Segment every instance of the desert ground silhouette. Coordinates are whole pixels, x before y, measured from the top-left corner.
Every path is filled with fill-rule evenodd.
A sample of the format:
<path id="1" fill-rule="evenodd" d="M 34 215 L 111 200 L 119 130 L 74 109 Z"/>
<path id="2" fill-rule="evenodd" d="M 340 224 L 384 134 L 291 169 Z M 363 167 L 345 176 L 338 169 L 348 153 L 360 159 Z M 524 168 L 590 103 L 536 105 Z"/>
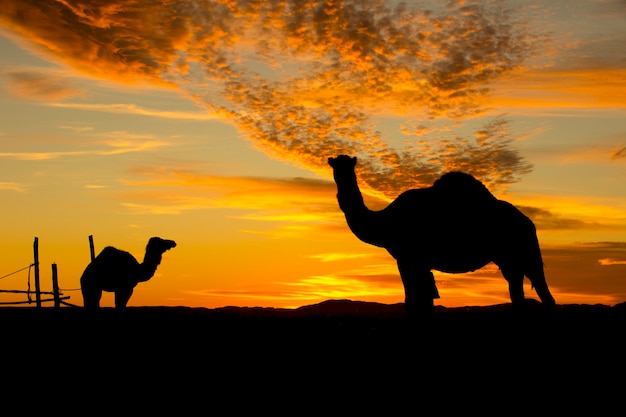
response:
<path id="1" fill-rule="evenodd" d="M 96 317 L 86 314 L 82 308 L 0 308 L 3 359 L 8 363 L 5 372 L 5 406 L 17 409 L 25 403 L 13 400 L 25 396 L 33 398 L 28 410 L 49 409 L 54 404 L 80 398 L 80 409 L 129 410 L 156 413 L 165 409 L 189 415 L 205 408 L 247 412 L 298 413 L 295 409 L 322 414 L 348 415 L 380 409 L 382 414 L 393 412 L 499 412 L 542 412 L 561 415 L 583 409 L 606 414 L 622 403 L 625 363 L 623 332 L 626 324 L 626 305 L 556 305 L 551 314 L 544 311 L 538 301 L 529 301 L 525 315 L 514 312 L 510 303 L 485 307 L 435 308 L 435 314 L 429 322 L 411 319 L 402 303 L 390 305 L 343 300 L 330 300 L 292 310 L 255 307 L 192 308 L 186 307 L 128 307 L 122 311 L 103 306 Z"/>

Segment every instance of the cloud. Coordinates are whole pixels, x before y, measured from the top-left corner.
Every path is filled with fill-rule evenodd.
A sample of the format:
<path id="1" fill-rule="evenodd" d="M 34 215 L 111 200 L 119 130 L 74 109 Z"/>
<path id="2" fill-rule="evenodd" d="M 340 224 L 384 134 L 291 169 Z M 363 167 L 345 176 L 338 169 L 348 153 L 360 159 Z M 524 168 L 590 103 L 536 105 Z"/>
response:
<path id="1" fill-rule="evenodd" d="M 322 262 L 332 262 L 344 260 L 348 260 L 365 258 L 369 256 L 369 255 L 361 253 L 326 253 L 322 254 L 310 255 L 311 258 L 318 259 Z"/>
<path id="2" fill-rule="evenodd" d="M 598 260 L 599 264 L 604 266 L 619 265 L 626 265 L 626 260 L 622 260 L 610 258 L 604 258 Z"/>
<path id="3" fill-rule="evenodd" d="M 170 119 L 199 120 L 211 120 L 218 119 L 219 116 L 205 112 L 204 113 L 161 110 L 143 108 L 143 107 L 132 104 L 124 104 L 120 103 L 110 104 L 98 104 L 76 103 L 51 103 L 50 106 L 56 107 L 97 111 L 122 114 L 131 114 Z"/>
<path id="4" fill-rule="evenodd" d="M 312 276 L 289 282 L 281 282 L 267 283 L 261 288 L 248 286 L 236 289 L 204 289 L 193 291 L 184 291 L 184 293 L 196 296 L 218 298 L 223 300 L 232 299 L 239 303 L 241 299 L 249 299 L 255 302 L 269 301 L 279 302 L 293 308 L 303 305 L 312 304 L 331 299 L 357 299 L 381 302 L 381 299 L 393 302 L 399 302 L 403 297 L 403 290 L 398 278 L 393 276 L 386 276 L 386 283 L 381 279 L 379 283 L 335 275 Z"/>
<path id="5" fill-rule="evenodd" d="M 606 268 L 610 262 L 598 260 L 617 260 L 622 263 L 626 256 L 626 242 L 587 242 L 578 244 L 544 248 L 543 253 L 547 281 L 558 303 L 580 303 L 581 299 L 590 304 L 599 303 L 610 305 L 623 302 L 625 298 L 623 264 Z M 255 300 L 267 300 L 291 302 L 294 306 L 335 298 L 357 299 L 391 303 L 401 302 L 404 298 L 403 286 L 394 262 L 390 259 L 377 265 L 366 265 L 358 269 L 339 271 L 333 274 L 321 274 L 300 278 L 290 282 L 273 282 L 261 289 L 249 287 L 232 290 L 210 289 L 198 291 L 197 295 L 226 299 L 239 295 Z M 476 305 L 489 305 L 510 302 L 507 284 L 496 266 L 489 265 L 470 274 L 445 274 L 435 271 L 436 280 L 441 296 L 437 303 L 446 306 L 467 306 L 467 299 L 476 299 Z M 528 298 L 538 298 L 527 280 L 524 288 Z"/>
<path id="6" fill-rule="evenodd" d="M 106 79 L 113 77 L 120 82 L 150 82 L 154 84 L 167 84 L 160 77 L 161 68 L 169 62 L 175 54 L 173 43 L 176 38 L 176 24 L 170 16 L 176 13 L 174 8 L 166 7 L 147 1 L 140 5 L 133 1 L 112 2 L 106 5 L 91 1 L 29 1 L 11 0 L 3 3 L 0 18 L 0 23 L 16 34 L 32 41 L 31 49 L 37 53 L 43 53 L 95 77 Z"/>
<path id="7" fill-rule="evenodd" d="M 290 287 L 298 293 L 309 296 L 317 296 L 327 299 L 350 299 L 370 297 L 400 296 L 403 292 L 402 286 L 398 281 L 398 276 L 385 276 L 386 285 L 383 285 L 383 280 L 377 280 L 377 285 L 372 285 L 373 282 L 363 279 L 363 277 L 354 277 L 331 275 L 321 275 L 308 277 L 292 283 L 285 283 L 285 285 Z"/>
<path id="8" fill-rule="evenodd" d="M 318 233 L 337 234 L 351 234 L 339 209 L 336 197 L 336 186 L 332 181 L 302 178 L 231 177 L 188 169 L 184 170 L 174 168 L 142 166 L 135 168 L 120 182 L 126 186 L 126 191 L 119 193 L 116 198 L 128 209 L 138 213 L 153 214 L 178 214 L 188 211 L 221 209 L 226 208 L 240 211 L 229 215 L 233 218 L 264 223 L 275 223 L 276 228 L 271 230 L 248 230 L 249 233 L 263 233 L 273 237 L 298 236 Z M 515 204 L 521 211 L 532 219 L 538 230 L 545 231 L 597 230 L 614 230 L 622 227 L 620 221 L 624 214 L 620 211 L 610 212 L 605 206 L 573 205 L 569 198 L 561 202 L 551 201 L 553 208 L 547 209 L 534 205 L 545 201 L 530 200 L 522 204 Z M 387 199 L 374 196 L 365 196 L 366 205 L 374 210 L 380 210 L 388 204 Z M 317 254 L 320 260 L 327 261 L 343 254 Z"/>
<path id="9" fill-rule="evenodd" d="M 66 151 L 62 152 L 54 151 L 49 152 L 0 152 L 0 158 L 5 158 L 18 160 L 31 161 L 36 161 L 49 160 L 56 159 L 61 157 L 76 156 L 81 156 L 85 155 L 90 154 L 90 152 L 84 151 Z"/>
<path id="10" fill-rule="evenodd" d="M 428 184 L 448 168 L 480 167 L 475 174 L 492 187 L 506 187 L 532 168 L 514 148 L 514 138 L 503 117 L 487 122 L 471 136 L 454 133 L 464 120 L 486 113 L 489 85 L 544 51 L 546 37 L 532 30 L 498 1 L 433 2 L 429 7 L 412 8 L 404 4 L 347 0 L 235 1 L 176 1 L 120 0 L 104 3 L 87 0 L 41 1 L 6 0 L 0 13 L 0 23 L 18 36 L 31 40 L 33 51 L 50 56 L 86 74 L 125 83 L 148 83 L 181 89 L 211 113 L 230 120 L 262 153 L 330 177 L 326 157 L 344 153 L 359 156 L 363 186 L 390 196 L 405 188 Z M 397 137 L 382 137 L 377 127 L 381 117 L 391 115 L 408 124 L 418 121 L 429 130 L 436 124 L 447 124 L 449 130 L 428 136 L 397 132 Z"/>
<path id="11" fill-rule="evenodd" d="M 49 70 L 23 70 L 21 71 L 5 71 L 4 76 L 8 79 L 5 86 L 11 94 L 20 97 L 29 99 L 46 101 L 67 99 L 84 95 L 85 91 L 82 89 L 74 86 L 67 76 L 57 71 Z"/>
<path id="12" fill-rule="evenodd" d="M 626 157 L 626 147 L 615 146 L 616 139 L 609 137 L 610 138 L 597 137 L 593 144 L 579 144 L 570 146 L 564 149 L 558 146 L 544 147 L 540 150 L 544 158 L 547 155 L 558 158 L 560 164 L 581 163 L 585 164 L 594 163 L 605 163 L 609 160 L 616 161 Z M 621 137 L 616 140 L 623 141 Z"/>
<path id="13" fill-rule="evenodd" d="M 82 133 L 91 131 L 95 128 L 88 126 L 77 126 L 63 125 L 58 128 L 63 129 L 69 130 L 76 133 Z"/>
<path id="14" fill-rule="evenodd" d="M 558 110 L 560 115 L 572 114 L 574 110 L 584 109 L 588 112 L 595 109 L 603 111 L 610 109 L 616 109 L 623 111 L 626 104 L 622 98 L 626 93 L 626 67 L 618 68 L 611 66 L 601 68 L 596 65 L 591 68 L 548 68 L 537 71 L 512 75 L 505 80 L 497 80 L 490 86 L 498 92 L 491 96 L 491 105 L 509 109 L 513 108 L 528 114 L 544 114 Z M 600 118 L 603 114 L 599 113 Z"/>
<path id="15" fill-rule="evenodd" d="M 236 218 L 260 221 L 285 222 L 311 222 L 326 221 L 330 218 L 337 219 L 341 217 L 335 197 L 336 187 L 331 181 L 299 178 L 227 177 L 189 170 L 172 169 L 161 167 L 138 167 L 129 172 L 129 177 L 121 180 L 123 184 L 129 187 L 129 191 L 121 193 L 117 196 L 127 207 L 139 212 L 177 214 L 185 211 L 226 208 L 242 211 Z"/>
<path id="16" fill-rule="evenodd" d="M 34 161 L 51 160 L 66 157 L 74 157 L 92 155 L 106 156 L 137 152 L 141 152 L 170 145 L 169 143 L 158 139 L 151 135 L 142 135 L 132 134 L 125 131 L 115 131 L 96 134 L 98 135 L 92 135 L 98 143 L 105 146 L 99 149 L 95 149 L 71 151 L 51 151 L 29 152 L 0 152 L 0 158 Z"/>
<path id="17" fill-rule="evenodd" d="M 611 157 L 612 160 L 614 160 L 626 158 L 626 147 L 622 147 L 614 152 L 613 153 Z"/>
<path id="18" fill-rule="evenodd" d="M 573 218 L 565 217 L 548 210 L 536 207 L 520 206 L 518 204 L 517 208 L 530 218 L 532 219 L 537 229 L 544 230 L 569 230 L 594 229 L 603 228 L 601 224 L 598 222 L 591 222 Z M 607 228 L 610 226 L 603 226 Z"/>
<path id="19" fill-rule="evenodd" d="M 22 193 L 25 192 L 25 188 L 21 185 L 17 183 L 11 182 L 0 182 L 0 190 L 5 190 L 18 192 Z"/>
<path id="20" fill-rule="evenodd" d="M 548 246 L 542 249 L 547 279 L 555 293 L 563 293 L 566 297 L 572 294 L 586 294 L 591 299 L 601 297 L 609 304 L 613 304 L 624 301 L 626 294 L 624 290 L 624 271 L 621 262 L 626 259 L 626 242 L 616 241 L 608 242 L 585 242 L 569 245 Z M 619 263 L 613 265 L 615 261 Z"/>

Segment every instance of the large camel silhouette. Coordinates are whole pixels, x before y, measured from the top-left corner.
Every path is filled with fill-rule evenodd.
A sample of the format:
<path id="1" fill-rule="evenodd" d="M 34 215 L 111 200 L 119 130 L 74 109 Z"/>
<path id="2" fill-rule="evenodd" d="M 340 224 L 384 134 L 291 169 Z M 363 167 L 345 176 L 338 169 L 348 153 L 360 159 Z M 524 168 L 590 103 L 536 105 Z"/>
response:
<path id="1" fill-rule="evenodd" d="M 85 310 L 97 310 L 100 306 L 102 291 L 115 292 L 115 308 L 120 310 L 125 308 L 131 296 L 136 285 L 140 282 L 144 282 L 152 278 L 162 259 L 162 253 L 176 246 L 176 242 L 155 237 L 151 237 L 147 244 L 143 262 L 141 264 L 129 253 L 110 246 L 104 248 L 85 269 L 80 279 L 81 288 Z"/>
<path id="2" fill-rule="evenodd" d="M 386 249 L 396 260 L 405 291 L 405 306 L 410 313 L 429 314 L 433 312 L 434 304 L 433 300 L 439 296 L 432 270 L 450 273 L 462 273 L 476 270 L 491 262 L 495 263 L 508 283 L 511 301 L 514 309 L 523 309 L 525 305 L 523 284 L 524 276 L 528 277 L 544 306 L 551 309 L 556 303 L 548 288 L 544 274 L 543 263 L 534 223 L 510 203 L 495 198 L 482 183 L 469 174 L 454 172 L 445 174 L 430 187 L 409 190 L 402 193 L 386 207 L 379 211 L 372 211 L 366 207 L 358 185 L 355 170 L 357 158 L 342 155 L 328 159 L 337 185 L 337 199 L 349 227 L 356 237 L 362 241 Z"/>

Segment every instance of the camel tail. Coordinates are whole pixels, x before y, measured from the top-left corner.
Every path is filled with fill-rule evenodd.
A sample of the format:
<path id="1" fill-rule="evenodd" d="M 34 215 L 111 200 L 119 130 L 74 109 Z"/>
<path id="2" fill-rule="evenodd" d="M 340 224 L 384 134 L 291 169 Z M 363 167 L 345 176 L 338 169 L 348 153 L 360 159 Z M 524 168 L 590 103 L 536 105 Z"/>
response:
<path id="1" fill-rule="evenodd" d="M 529 266 L 525 274 L 528 278 L 531 284 L 531 288 L 535 291 L 541 300 L 542 304 L 549 308 L 553 307 L 556 303 L 549 289 L 545 275 L 544 269 L 544 265 L 541 252 L 536 234 L 534 233 L 532 245 L 532 254 L 529 260 Z"/>

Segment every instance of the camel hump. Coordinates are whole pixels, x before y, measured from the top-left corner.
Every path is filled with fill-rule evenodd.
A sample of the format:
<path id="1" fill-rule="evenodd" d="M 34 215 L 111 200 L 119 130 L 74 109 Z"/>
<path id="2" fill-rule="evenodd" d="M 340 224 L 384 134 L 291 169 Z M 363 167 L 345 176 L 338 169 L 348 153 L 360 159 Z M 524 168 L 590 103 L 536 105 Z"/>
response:
<path id="1" fill-rule="evenodd" d="M 433 183 L 433 188 L 449 198 L 458 199 L 462 199 L 467 201 L 490 202 L 494 202 L 497 200 L 484 184 L 471 175 L 463 172 L 453 171 L 443 175 Z"/>
<path id="2" fill-rule="evenodd" d="M 103 261 L 110 262 L 111 260 L 115 260 L 123 258 L 127 258 L 133 256 L 128 252 L 124 251 L 111 246 L 107 246 L 101 250 L 101 252 L 97 255 L 96 259 Z"/>
<path id="3" fill-rule="evenodd" d="M 98 264 L 97 268 L 111 270 L 130 268 L 137 266 L 138 262 L 133 255 L 128 252 L 121 250 L 111 246 L 108 246 L 103 249 L 91 263 L 92 264 Z"/>

